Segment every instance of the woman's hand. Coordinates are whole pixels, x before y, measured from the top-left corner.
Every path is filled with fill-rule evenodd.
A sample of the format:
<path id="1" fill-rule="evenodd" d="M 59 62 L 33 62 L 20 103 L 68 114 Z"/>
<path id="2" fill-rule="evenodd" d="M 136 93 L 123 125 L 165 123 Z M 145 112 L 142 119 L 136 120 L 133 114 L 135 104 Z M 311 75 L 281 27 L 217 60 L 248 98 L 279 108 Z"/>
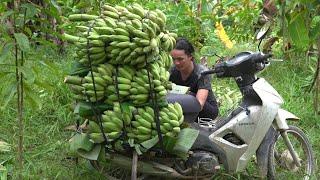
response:
<path id="1" fill-rule="evenodd" d="M 199 102 L 201 106 L 201 110 L 202 110 L 208 96 L 208 92 L 210 92 L 206 89 L 199 89 L 197 92 L 196 97 Z"/>

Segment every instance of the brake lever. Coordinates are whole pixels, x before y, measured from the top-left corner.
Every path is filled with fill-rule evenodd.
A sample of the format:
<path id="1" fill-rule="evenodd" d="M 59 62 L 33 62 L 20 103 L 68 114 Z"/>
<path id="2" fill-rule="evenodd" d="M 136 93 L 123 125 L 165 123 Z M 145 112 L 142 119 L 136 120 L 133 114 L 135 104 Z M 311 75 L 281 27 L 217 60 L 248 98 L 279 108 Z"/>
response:
<path id="1" fill-rule="evenodd" d="M 285 60 L 281 59 L 275 59 L 271 58 L 267 60 L 270 62 L 283 62 Z"/>

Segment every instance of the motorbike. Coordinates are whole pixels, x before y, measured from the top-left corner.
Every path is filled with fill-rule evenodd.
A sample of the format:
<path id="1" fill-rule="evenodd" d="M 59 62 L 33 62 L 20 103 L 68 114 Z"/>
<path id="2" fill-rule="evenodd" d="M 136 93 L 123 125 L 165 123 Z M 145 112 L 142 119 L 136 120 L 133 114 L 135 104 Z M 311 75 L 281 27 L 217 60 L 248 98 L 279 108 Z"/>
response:
<path id="1" fill-rule="evenodd" d="M 167 98 L 167 102 L 179 102 L 182 107 L 184 115 L 184 121 L 188 123 L 190 127 L 199 131 L 199 134 L 191 148 L 187 159 L 167 156 L 140 157 L 137 166 L 137 173 L 140 179 L 147 179 L 151 177 L 156 177 L 180 179 L 198 179 L 211 177 L 221 171 L 231 174 L 244 171 L 254 155 L 256 159 L 260 177 L 268 177 L 268 179 L 276 179 L 286 177 L 291 173 L 295 178 L 304 179 L 310 179 L 314 170 L 314 157 L 311 145 L 307 137 L 302 130 L 295 126 L 289 125 L 287 121 L 297 121 L 300 119 L 290 112 L 280 107 L 285 102 L 278 92 L 268 83 L 266 79 L 256 76 L 259 72 L 267 68 L 271 62 L 271 54 L 265 54 L 260 52 L 251 52 L 247 51 L 239 53 L 228 60 L 216 64 L 212 69 L 202 72 L 202 75 L 214 74 L 219 78 L 233 78 L 241 92 L 242 99 L 237 108 L 232 111 L 226 117 L 219 119 L 200 123 L 197 119 L 197 116 L 200 111 L 200 105 L 194 96 L 183 94 L 169 94 Z M 113 171 L 109 169 L 106 173 L 109 178 L 123 179 L 130 178 L 130 174 L 126 177 L 124 177 L 125 172 L 130 172 L 133 164 L 133 157 L 129 154 L 122 154 L 107 152 L 106 157 Z M 91 161 L 91 164 L 97 169 L 102 172 L 104 167 L 97 161 Z M 268 30 L 258 33 L 259 45 Z"/>

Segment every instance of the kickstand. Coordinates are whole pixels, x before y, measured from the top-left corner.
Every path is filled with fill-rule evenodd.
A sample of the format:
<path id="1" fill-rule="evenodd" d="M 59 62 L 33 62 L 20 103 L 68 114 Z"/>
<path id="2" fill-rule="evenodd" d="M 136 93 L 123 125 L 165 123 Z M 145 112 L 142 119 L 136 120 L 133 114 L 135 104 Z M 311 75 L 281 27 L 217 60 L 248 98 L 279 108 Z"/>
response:
<path id="1" fill-rule="evenodd" d="M 138 156 L 136 151 L 133 151 L 132 166 L 131 180 L 137 180 L 137 170 Z"/>

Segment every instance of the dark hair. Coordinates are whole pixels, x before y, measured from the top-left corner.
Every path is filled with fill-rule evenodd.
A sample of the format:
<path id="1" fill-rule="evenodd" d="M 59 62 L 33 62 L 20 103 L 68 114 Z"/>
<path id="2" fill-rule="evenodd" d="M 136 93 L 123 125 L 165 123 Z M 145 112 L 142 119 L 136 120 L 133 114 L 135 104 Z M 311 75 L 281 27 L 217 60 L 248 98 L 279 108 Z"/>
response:
<path id="1" fill-rule="evenodd" d="M 174 49 L 180 50 L 184 50 L 186 54 L 190 56 L 194 52 L 194 48 L 193 46 L 187 39 L 183 38 L 178 38 L 176 42 L 176 45 Z"/>

